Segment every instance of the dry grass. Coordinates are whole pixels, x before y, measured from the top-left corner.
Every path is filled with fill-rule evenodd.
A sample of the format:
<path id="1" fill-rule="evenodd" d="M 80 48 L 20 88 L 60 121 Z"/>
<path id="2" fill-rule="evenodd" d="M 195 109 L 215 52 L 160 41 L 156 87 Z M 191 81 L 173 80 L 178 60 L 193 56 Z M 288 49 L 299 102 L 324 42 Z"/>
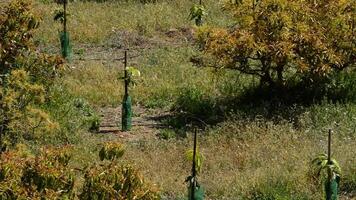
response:
<path id="1" fill-rule="evenodd" d="M 296 131 L 288 125 L 275 125 L 269 124 L 267 128 L 262 128 L 255 125 L 250 125 L 244 130 L 239 130 L 237 134 L 231 129 L 229 133 L 223 132 L 200 138 L 200 148 L 205 157 L 203 170 L 200 176 L 201 183 L 205 188 L 209 199 L 253 199 L 251 195 L 258 192 L 265 194 L 267 199 L 268 192 L 275 192 L 274 197 L 279 195 L 284 199 L 321 199 L 321 189 L 314 191 L 316 187 L 311 183 L 307 176 L 311 159 L 318 154 L 326 151 L 326 144 L 325 137 L 316 137 Z M 126 158 L 142 168 L 148 179 L 160 185 L 167 196 L 179 197 L 185 194 L 186 188 L 183 182 L 190 172 L 190 164 L 185 161 L 184 152 L 192 145 L 189 138 L 182 141 L 169 142 L 165 141 L 143 141 L 130 145 L 127 152 Z M 355 140 L 335 138 L 333 143 L 334 151 L 333 156 L 338 159 L 340 163 L 344 168 L 344 174 L 349 175 L 355 172 L 351 163 L 355 163 L 356 144 Z M 257 135 L 256 139 L 242 140 L 239 134 Z M 285 188 L 278 188 L 278 184 L 284 184 Z M 233 127 L 233 122 L 229 122 Z"/>
<path id="2" fill-rule="evenodd" d="M 181 0 L 179 1 L 166 1 L 154 4 L 145 4 L 129 2 L 130 3 L 110 2 L 103 3 L 87 2 L 74 2 L 70 3 L 68 8 L 70 14 L 68 28 L 71 34 L 71 38 L 74 44 L 102 43 L 117 31 L 124 30 L 137 32 L 142 35 L 151 36 L 163 33 L 172 28 L 185 27 L 192 25 L 189 19 L 189 10 L 193 3 L 188 0 Z M 47 4 L 37 3 L 35 7 L 40 16 L 43 18 L 43 22 L 38 32 L 39 37 L 37 38 L 41 43 L 50 44 L 56 44 L 58 40 L 58 32 L 60 25 L 53 22 L 53 12 L 58 6 L 53 3 Z M 210 0 L 206 2 L 211 14 L 207 22 L 213 24 L 226 24 L 227 21 L 225 17 L 220 11 L 220 5 L 216 1 Z"/>
<path id="3" fill-rule="evenodd" d="M 119 69 L 116 67 L 103 65 L 103 63 L 94 61 L 92 62 L 83 63 L 75 65 L 75 68 L 69 69 L 64 77 L 63 83 L 65 84 L 71 94 L 82 97 L 88 101 L 93 105 L 99 106 L 106 105 L 117 105 L 121 101 L 123 92 L 122 82 L 119 78 Z"/>

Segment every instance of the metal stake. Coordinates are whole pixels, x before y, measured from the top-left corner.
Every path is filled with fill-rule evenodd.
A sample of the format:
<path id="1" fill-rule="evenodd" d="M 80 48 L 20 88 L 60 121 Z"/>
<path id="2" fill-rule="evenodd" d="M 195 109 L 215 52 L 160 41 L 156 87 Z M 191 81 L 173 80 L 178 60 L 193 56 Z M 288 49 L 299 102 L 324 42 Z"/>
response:
<path id="1" fill-rule="evenodd" d="M 67 0 L 63 0 L 64 17 L 63 26 L 64 33 L 66 33 L 67 29 L 67 21 L 66 16 Z"/>
<path id="2" fill-rule="evenodd" d="M 329 129 L 328 140 L 328 164 L 331 164 L 331 137 L 332 131 L 333 130 Z"/>
<path id="3" fill-rule="evenodd" d="M 196 157 L 197 141 L 197 130 L 195 127 L 194 133 L 194 137 L 193 154 L 192 171 L 192 175 L 191 196 L 191 200 L 194 200 L 195 199 L 195 195 L 196 179 Z"/>

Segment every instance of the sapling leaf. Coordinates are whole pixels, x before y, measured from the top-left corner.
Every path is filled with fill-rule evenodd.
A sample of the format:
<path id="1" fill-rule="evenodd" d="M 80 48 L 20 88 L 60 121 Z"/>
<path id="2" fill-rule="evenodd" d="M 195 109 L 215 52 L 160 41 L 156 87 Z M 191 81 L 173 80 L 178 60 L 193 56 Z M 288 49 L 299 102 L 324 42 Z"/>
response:
<path id="1" fill-rule="evenodd" d="M 333 163 L 333 168 L 334 170 L 333 171 L 337 174 L 341 174 L 341 168 L 337 161 L 335 159 L 331 159 L 332 165 Z"/>
<path id="2" fill-rule="evenodd" d="M 196 164 L 196 171 L 199 172 L 200 172 L 202 167 L 202 163 L 204 159 L 202 154 L 198 151 L 198 148 L 196 151 L 196 156 L 195 160 Z M 193 152 L 194 154 L 193 150 L 189 149 L 191 150 L 186 151 L 186 159 L 189 161 L 193 161 Z"/>
<path id="3" fill-rule="evenodd" d="M 312 164 L 314 171 L 315 169 L 315 173 L 319 178 L 322 174 L 324 175 L 328 173 L 322 173 L 325 172 L 330 171 L 333 175 L 338 176 L 341 174 L 341 169 L 338 163 L 335 159 L 331 159 L 330 161 L 331 161 L 329 164 L 328 157 L 326 154 L 321 154 L 314 159 L 312 160 Z"/>
<path id="4" fill-rule="evenodd" d="M 62 24 L 64 23 L 64 15 L 65 17 L 64 10 L 62 9 L 56 9 L 53 14 L 54 15 L 53 20 Z M 67 17 L 70 15 L 67 11 L 66 16 Z"/>
<path id="5" fill-rule="evenodd" d="M 126 69 L 129 73 L 130 76 L 135 77 L 140 77 L 141 75 L 140 71 L 137 69 L 133 67 L 127 67 Z"/>
<path id="6" fill-rule="evenodd" d="M 317 164 L 318 162 L 320 165 L 323 160 L 327 160 L 327 155 L 325 154 L 321 154 L 319 155 L 314 159 L 312 161 L 313 164 Z"/>
<path id="7" fill-rule="evenodd" d="M 205 16 L 207 15 L 207 13 L 204 6 L 202 5 L 196 5 L 198 4 L 194 5 L 193 6 L 190 10 L 190 20 L 196 20 L 194 19 L 200 18 L 200 19 Z"/>

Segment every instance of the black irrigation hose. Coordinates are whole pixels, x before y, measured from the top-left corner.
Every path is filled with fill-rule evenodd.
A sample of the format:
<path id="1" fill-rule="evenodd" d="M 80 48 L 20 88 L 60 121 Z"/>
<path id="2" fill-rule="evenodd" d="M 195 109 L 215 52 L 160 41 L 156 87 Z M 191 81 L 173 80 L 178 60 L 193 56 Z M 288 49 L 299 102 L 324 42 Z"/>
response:
<path id="1" fill-rule="evenodd" d="M 103 58 L 73 58 L 70 60 L 75 61 L 98 61 L 102 60 L 117 61 L 124 61 L 124 57 L 120 57 L 122 58 L 113 58 L 109 59 Z M 123 51 L 128 50 L 132 51 L 145 50 L 158 49 L 164 47 L 173 47 L 169 45 L 159 45 L 161 46 L 151 47 L 141 47 L 129 48 L 125 49 L 125 48 L 117 50 L 118 51 Z M 133 56 L 127 57 L 130 59 L 139 57 L 143 55 L 144 54 L 143 52 L 138 54 L 137 54 Z M 173 44 L 174 47 L 172 48 L 180 48 L 184 45 L 180 43 Z M 101 46 L 104 47 L 106 46 Z"/>
<path id="2" fill-rule="evenodd" d="M 201 123 L 202 124 L 206 126 L 208 126 L 208 124 L 203 120 L 191 114 L 188 113 L 186 114 L 190 115 L 185 117 L 185 122 L 187 125 L 187 120 L 190 119 L 196 120 L 196 121 Z"/>
<path id="3" fill-rule="evenodd" d="M 125 58 L 123 57 L 121 58 L 114 58 L 110 59 L 100 58 L 82 58 L 72 59 L 72 61 L 99 61 L 103 60 L 116 61 L 124 61 Z M 136 58 L 142 56 L 142 54 L 138 54 L 140 55 L 136 55 L 128 57 L 128 59 Z"/>
<path id="4" fill-rule="evenodd" d="M 132 51 L 133 50 L 142 50 L 158 48 L 167 47 L 173 47 L 177 48 L 181 47 L 186 43 L 182 42 L 176 42 L 178 43 L 156 44 L 156 46 L 152 45 L 153 46 L 141 47 L 137 47 L 139 46 L 133 47 L 113 47 L 110 49 L 115 49 L 119 51 L 123 51 L 128 50 Z M 107 47 L 111 45 L 106 45 L 92 46 L 89 44 L 83 44 L 76 47 L 81 48 L 88 48 L 95 47 L 93 48 L 102 47 Z"/>
<path id="5" fill-rule="evenodd" d="M 174 43 L 170 45 L 160 45 L 152 47 L 142 47 L 126 48 L 122 48 L 115 50 L 118 51 L 123 51 L 123 52 L 127 50 L 134 51 L 143 50 L 147 50 L 158 49 L 164 47 L 179 48 L 183 47 L 184 44 L 182 43 Z M 124 57 L 120 57 L 122 58 L 73 58 L 70 60 L 75 61 L 99 61 L 103 60 L 112 61 L 124 61 Z M 141 53 L 128 57 L 128 59 L 136 58 L 141 56 L 145 53 L 142 52 Z M 92 46 L 88 45 L 82 45 L 82 46 L 78 48 L 89 48 Z M 104 45 L 100 45 L 102 46 L 96 46 L 99 47 L 107 47 Z M 111 48 L 114 49 L 116 48 Z M 94 46 L 93 48 L 95 48 Z"/>

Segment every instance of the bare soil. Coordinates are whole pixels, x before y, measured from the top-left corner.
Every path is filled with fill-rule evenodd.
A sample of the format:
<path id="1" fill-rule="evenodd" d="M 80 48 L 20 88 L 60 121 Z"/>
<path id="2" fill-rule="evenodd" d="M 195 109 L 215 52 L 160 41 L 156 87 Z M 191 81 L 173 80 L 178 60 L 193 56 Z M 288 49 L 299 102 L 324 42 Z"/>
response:
<path id="1" fill-rule="evenodd" d="M 133 106 L 132 129 L 126 132 L 121 131 L 121 107 L 115 107 L 117 108 L 109 107 L 100 109 L 101 123 L 99 131 L 99 134 L 112 134 L 116 135 L 120 138 L 125 141 L 148 140 L 157 138 L 157 134 L 163 129 L 168 127 L 161 123 L 159 119 L 167 115 L 167 113 L 160 110 L 151 110 L 138 106 Z"/>

